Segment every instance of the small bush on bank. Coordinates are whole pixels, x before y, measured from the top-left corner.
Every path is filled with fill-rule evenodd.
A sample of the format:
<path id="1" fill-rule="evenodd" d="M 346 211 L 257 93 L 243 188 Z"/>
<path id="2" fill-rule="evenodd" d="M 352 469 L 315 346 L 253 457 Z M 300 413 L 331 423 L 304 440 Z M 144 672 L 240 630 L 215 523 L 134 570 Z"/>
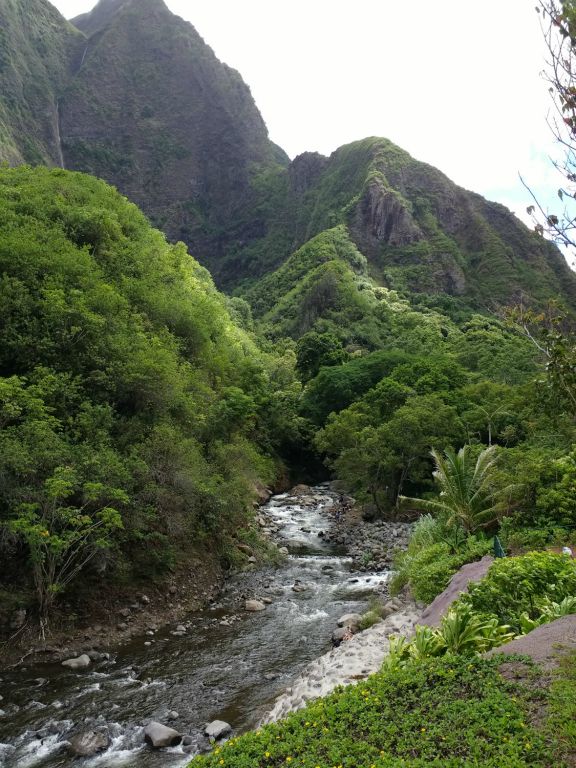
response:
<path id="1" fill-rule="evenodd" d="M 407 551 L 399 556 L 395 564 L 398 570 L 391 582 L 391 594 L 397 594 L 404 585 L 409 583 L 414 599 L 429 603 L 446 588 L 452 576 L 462 565 L 480 559 L 492 550 L 492 541 L 481 537 L 472 537 L 467 538 L 457 551 L 446 542 L 442 541 L 426 545 L 419 549 L 416 544 L 411 541 Z"/>
<path id="2" fill-rule="evenodd" d="M 563 546 L 573 541 L 575 537 L 574 532 L 550 522 L 543 521 L 538 527 L 522 527 L 521 521 L 511 517 L 503 520 L 501 524 L 499 535 L 502 542 L 507 551 L 517 552 L 524 550 L 543 550 L 551 546 Z"/>
<path id="3" fill-rule="evenodd" d="M 413 639 L 408 641 L 402 637 L 390 637 L 390 653 L 384 660 L 383 668 L 391 670 L 435 657 L 454 655 L 467 657 L 482 653 L 514 639 L 515 635 L 508 626 L 500 625 L 496 618 L 486 618 L 473 613 L 467 605 L 460 605 L 450 610 L 443 618 L 439 628 L 422 625 L 417 625 Z"/>

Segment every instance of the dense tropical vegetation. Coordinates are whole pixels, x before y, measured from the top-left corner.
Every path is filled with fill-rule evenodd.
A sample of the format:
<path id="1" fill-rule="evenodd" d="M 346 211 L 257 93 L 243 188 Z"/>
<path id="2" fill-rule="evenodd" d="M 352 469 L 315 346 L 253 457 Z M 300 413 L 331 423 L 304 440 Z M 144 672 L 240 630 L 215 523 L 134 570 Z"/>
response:
<path id="1" fill-rule="evenodd" d="M 209 756 L 193 759 L 191 766 L 228 766 L 254 768 L 291 764 L 311 768 L 335 766 L 374 766 L 380 768 L 467 765 L 482 765 L 518 768 L 525 766 L 571 766 L 576 743 L 572 722 L 576 707 L 576 655 L 565 649 L 555 677 L 524 657 L 498 655 L 498 647 L 537 626 L 573 612 L 576 607 L 576 565 L 568 556 L 537 552 L 515 558 L 504 558 L 493 564 L 485 577 L 454 603 L 437 628 L 419 624 L 412 639 L 391 636 L 389 652 L 380 671 L 353 686 L 341 687 L 328 697 L 313 702 L 278 723 L 267 725 L 215 748 Z M 482 654 L 494 648 L 496 654 L 489 659 Z"/>
<path id="2" fill-rule="evenodd" d="M 1 582 L 8 605 L 25 600 L 31 576 L 42 616 L 47 614 L 56 596 L 82 573 L 83 581 L 127 582 L 160 577 L 187 560 L 194 551 L 210 549 L 226 560 L 235 550 L 229 543 L 249 525 L 249 514 L 258 484 L 272 482 L 279 466 L 282 443 L 298 430 L 292 407 L 300 388 L 294 374 L 294 353 L 268 354 L 259 350 L 252 337 L 233 321 L 234 308 L 214 288 L 208 273 L 188 255 L 183 245 L 169 245 L 132 204 L 97 179 L 58 170 L 22 168 L 0 172 L 0 299 L 2 305 L 0 371 Z M 31 568 L 17 567 L 25 558 Z"/>
<path id="3" fill-rule="evenodd" d="M 2 334 L 0 358 L 2 525 L 0 578 L 7 606 L 19 605 L 33 586 L 41 614 L 46 614 L 61 591 L 102 578 L 118 583 L 163 577 L 185 563 L 193 550 L 213 550 L 224 563 L 239 557 L 233 541 L 250 536 L 251 509 L 256 487 L 291 469 L 321 472 L 321 459 L 371 515 L 392 517 L 420 509 L 435 510 L 434 518 L 423 517 L 399 568 L 398 585 L 410 580 L 415 596 L 430 600 L 461 564 L 486 554 L 499 524 L 506 546 L 544 545 L 569 539 L 574 525 L 572 379 L 562 367 L 571 350 L 565 320 L 555 320 L 554 333 L 536 310 L 489 316 L 448 297 L 414 297 L 377 286 L 367 271 L 367 263 L 341 226 L 316 237 L 262 283 L 262 292 L 227 298 L 215 291 L 209 276 L 180 245 L 168 245 L 136 208 L 111 189 L 89 177 L 53 169 L 3 169 L 0 183 Z M 24 556 L 31 566 L 23 572 L 12 566 Z M 434 461 L 442 494 L 435 496 Z M 459 483 L 467 484 L 468 503 Z"/>

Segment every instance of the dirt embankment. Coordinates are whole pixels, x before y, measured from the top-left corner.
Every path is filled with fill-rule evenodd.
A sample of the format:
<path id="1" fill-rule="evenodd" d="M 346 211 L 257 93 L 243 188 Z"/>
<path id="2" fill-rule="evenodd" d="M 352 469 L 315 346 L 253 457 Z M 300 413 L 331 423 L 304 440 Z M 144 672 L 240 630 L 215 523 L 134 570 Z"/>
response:
<path id="1" fill-rule="evenodd" d="M 48 630 L 43 639 L 36 616 L 27 616 L 21 626 L 8 635 L 0 644 L 0 659 L 2 664 L 14 665 L 24 658 L 38 657 L 61 658 L 92 650 L 104 650 L 146 631 L 177 622 L 186 614 L 201 608 L 218 596 L 224 582 L 224 573 L 216 561 L 202 558 L 192 561 L 163 585 L 123 588 L 102 588 L 87 596 L 75 607 L 64 605 L 55 611 Z"/>

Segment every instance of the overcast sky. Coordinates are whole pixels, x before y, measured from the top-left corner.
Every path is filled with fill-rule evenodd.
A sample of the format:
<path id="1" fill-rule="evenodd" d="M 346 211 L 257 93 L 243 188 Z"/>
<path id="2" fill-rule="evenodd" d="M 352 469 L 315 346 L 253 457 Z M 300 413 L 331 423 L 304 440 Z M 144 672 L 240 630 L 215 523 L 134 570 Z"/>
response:
<path id="1" fill-rule="evenodd" d="M 478 3 L 461 0 L 351 0 L 165 0 L 172 11 L 192 22 L 220 59 L 239 70 L 250 87 L 272 136 L 292 157 L 308 149 L 328 154 L 342 144 L 371 135 L 386 136 L 418 158 L 439 168 L 460 185 L 503 203 L 522 217 L 530 199 L 517 177 L 520 171 L 542 199 L 554 200 L 558 184 L 547 157 L 554 149 L 546 122 L 550 99 L 541 73 L 546 58 L 534 0 L 484 0 Z M 68 19 L 93 7 L 94 0 L 51 0 Z"/>

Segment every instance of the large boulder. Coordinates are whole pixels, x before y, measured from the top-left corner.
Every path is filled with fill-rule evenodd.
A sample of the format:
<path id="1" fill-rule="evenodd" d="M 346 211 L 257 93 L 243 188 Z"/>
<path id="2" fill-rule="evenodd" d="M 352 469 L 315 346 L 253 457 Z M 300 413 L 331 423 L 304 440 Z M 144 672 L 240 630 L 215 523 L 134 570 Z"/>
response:
<path id="1" fill-rule="evenodd" d="M 110 743 L 109 735 L 104 732 L 89 731 L 72 736 L 69 740 L 69 750 L 75 757 L 89 757 L 107 749 Z"/>
<path id="2" fill-rule="evenodd" d="M 73 670 L 77 670 L 86 668 L 90 666 L 91 662 L 90 658 L 87 654 L 83 654 L 78 657 L 69 659 L 62 662 L 62 666 L 66 667 Z"/>
<path id="3" fill-rule="evenodd" d="M 144 736 L 146 743 L 156 749 L 159 748 L 177 746 L 181 741 L 183 736 L 179 732 L 158 722 L 152 721 L 144 728 Z"/>
<path id="4" fill-rule="evenodd" d="M 528 656 L 537 664 L 547 670 L 557 667 L 562 656 L 574 652 L 576 648 L 576 615 L 572 614 L 562 617 L 552 622 L 539 626 L 527 634 L 516 638 L 504 645 L 488 651 L 485 655 L 489 657 L 501 654 Z"/>
<path id="5" fill-rule="evenodd" d="M 262 601 L 254 599 L 249 599 L 245 601 L 245 610 L 249 611 L 254 612 L 265 610 L 266 606 Z"/>
<path id="6" fill-rule="evenodd" d="M 454 574 L 445 590 L 437 596 L 434 600 L 423 612 L 418 623 L 430 626 L 439 626 L 443 617 L 448 611 L 452 604 L 461 594 L 467 590 L 469 584 L 475 582 L 480 581 L 487 573 L 493 561 L 492 556 L 485 556 L 479 561 L 473 562 L 462 566 L 458 572 Z"/>
<path id="7" fill-rule="evenodd" d="M 346 615 L 341 616 L 337 623 L 339 627 L 348 627 L 352 629 L 358 629 L 359 626 L 362 620 L 362 616 L 357 613 L 344 614 Z"/>
<path id="8" fill-rule="evenodd" d="M 211 739 L 216 740 L 224 738 L 232 732 L 232 726 L 224 721 L 216 720 L 205 726 L 204 735 Z"/>

